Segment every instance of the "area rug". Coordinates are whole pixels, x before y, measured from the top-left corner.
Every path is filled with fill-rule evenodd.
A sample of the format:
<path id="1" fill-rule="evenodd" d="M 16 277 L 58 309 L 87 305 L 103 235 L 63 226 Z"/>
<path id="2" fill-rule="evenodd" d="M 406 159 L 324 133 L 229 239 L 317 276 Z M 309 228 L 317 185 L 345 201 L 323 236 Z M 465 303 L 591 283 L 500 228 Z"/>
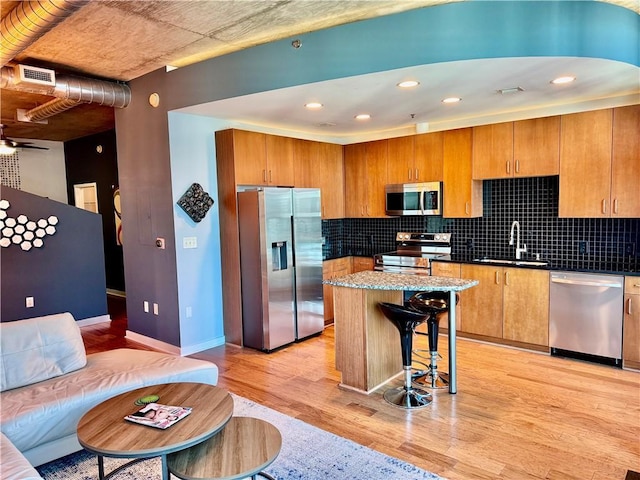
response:
<path id="1" fill-rule="evenodd" d="M 265 471 L 279 480 L 320 480 L 333 479 L 366 480 L 388 479 L 399 480 L 444 480 L 440 477 L 414 465 L 386 455 L 293 418 L 239 396 L 232 394 L 234 401 L 234 415 L 260 418 L 269 422 L 278 428 L 282 435 L 283 444 L 279 456 Z M 46 480 L 94 480 L 98 478 L 96 456 L 83 451 L 62 458 L 41 466 L 37 469 Z M 156 458 L 136 464 L 120 472 L 112 478 L 118 480 L 160 480 L 160 460 Z M 109 472 L 127 460 L 113 459 L 105 458 L 105 471 Z"/>

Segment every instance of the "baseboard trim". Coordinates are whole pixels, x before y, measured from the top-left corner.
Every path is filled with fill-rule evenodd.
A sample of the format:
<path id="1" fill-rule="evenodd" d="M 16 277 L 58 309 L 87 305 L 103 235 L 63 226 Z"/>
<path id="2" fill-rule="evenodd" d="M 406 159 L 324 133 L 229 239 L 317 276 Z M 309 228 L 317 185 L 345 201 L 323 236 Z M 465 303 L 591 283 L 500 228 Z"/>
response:
<path id="1" fill-rule="evenodd" d="M 85 319 L 79 320 L 76 322 L 79 327 L 84 327 L 100 323 L 108 322 L 112 322 L 109 314 L 105 314 L 105 315 L 98 316 Z"/>
<path id="2" fill-rule="evenodd" d="M 107 288 L 106 293 L 107 291 L 107 295 L 123 298 L 126 298 L 126 292 L 118 290 L 112 289 Z"/>
<path id="3" fill-rule="evenodd" d="M 130 340 L 163 352 L 181 356 L 185 356 L 190 355 L 223 345 L 225 344 L 225 337 L 219 337 L 207 342 L 202 343 L 186 347 L 178 347 L 131 331 L 127 329 L 125 336 L 126 339 Z"/>

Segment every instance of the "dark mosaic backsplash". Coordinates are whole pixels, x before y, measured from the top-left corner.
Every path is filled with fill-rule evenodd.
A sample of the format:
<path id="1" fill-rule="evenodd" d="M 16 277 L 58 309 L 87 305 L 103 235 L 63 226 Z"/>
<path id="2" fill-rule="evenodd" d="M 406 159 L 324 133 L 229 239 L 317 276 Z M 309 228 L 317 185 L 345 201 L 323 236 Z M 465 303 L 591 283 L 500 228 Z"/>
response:
<path id="1" fill-rule="evenodd" d="M 324 255 L 326 259 L 349 255 L 367 256 L 395 249 L 395 235 L 397 231 L 430 232 L 452 232 L 453 254 L 462 258 L 474 258 L 484 256 L 514 258 L 514 247 L 508 245 L 511 223 L 517 219 L 521 226 L 520 241 L 528 246 L 524 258 L 535 258 L 536 254 L 550 262 L 554 268 L 601 271 L 636 272 L 640 269 L 639 253 L 640 245 L 640 219 L 602 219 L 558 218 L 558 176 L 484 181 L 484 213 L 482 218 L 466 219 L 445 219 L 436 216 L 422 217 L 417 216 L 380 219 L 347 219 L 323 221 L 323 234 L 325 238 Z"/>

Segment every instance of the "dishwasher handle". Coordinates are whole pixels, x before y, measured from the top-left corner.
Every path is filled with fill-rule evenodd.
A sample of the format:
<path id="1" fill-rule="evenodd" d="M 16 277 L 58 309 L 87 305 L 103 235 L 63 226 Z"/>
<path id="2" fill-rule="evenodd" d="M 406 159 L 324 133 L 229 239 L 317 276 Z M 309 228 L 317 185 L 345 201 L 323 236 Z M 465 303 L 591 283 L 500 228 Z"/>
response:
<path id="1" fill-rule="evenodd" d="M 575 280 L 563 278 L 552 277 L 551 276 L 551 281 L 553 283 L 568 284 L 573 285 L 588 286 L 599 287 L 622 288 L 622 284 L 618 282 L 597 282 L 591 281 Z"/>

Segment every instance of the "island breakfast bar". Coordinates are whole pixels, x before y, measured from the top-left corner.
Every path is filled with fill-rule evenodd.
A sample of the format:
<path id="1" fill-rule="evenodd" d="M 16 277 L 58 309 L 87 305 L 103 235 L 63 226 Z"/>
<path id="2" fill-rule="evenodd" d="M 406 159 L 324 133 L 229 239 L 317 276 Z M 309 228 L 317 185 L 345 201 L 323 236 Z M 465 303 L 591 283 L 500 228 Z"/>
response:
<path id="1" fill-rule="evenodd" d="M 324 281 L 324 283 L 334 286 L 335 338 L 335 355 L 336 369 L 341 372 L 342 379 L 341 386 L 368 394 L 402 372 L 401 351 L 397 328 L 382 313 L 377 306 L 380 301 L 403 305 L 405 291 L 450 291 L 448 327 L 450 393 L 457 393 L 456 370 L 456 292 L 478 285 L 478 281 L 445 277 L 400 274 L 375 271 L 364 271 Z"/>

